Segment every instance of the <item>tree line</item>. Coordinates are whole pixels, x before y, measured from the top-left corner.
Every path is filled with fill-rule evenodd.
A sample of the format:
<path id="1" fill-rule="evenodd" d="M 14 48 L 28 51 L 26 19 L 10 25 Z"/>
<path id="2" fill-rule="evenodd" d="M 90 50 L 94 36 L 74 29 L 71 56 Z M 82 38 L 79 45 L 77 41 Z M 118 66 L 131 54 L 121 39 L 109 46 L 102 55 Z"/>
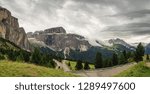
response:
<path id="1" fill-rule="evenodd" d="M 103 60 L 102 54 L 99 52 L 97 53 L 95 63 L 95 68 L 100 68 L 109 67 L 117 65 L 124 64 L 131 62 L 137 62 L 137 63 L 141 61 L 143 61 L 143 57 L 145 54 L 145 49 L 143 45 L 141 44 L 143 43 L 139 43 L 135 51 L 132 52 L 128 52 L 124 50 L 124 51 L 118 54 L 117 53 L 113 53 L 112 58 L 109 60 L 105 59 L 107 60 Z M 147 53 L 146 58 L 148 60 L 149 60 L 149 56 Z M 129 59 L 132 59 L 132 61 L 129 61 Z"/>
<path id="2" fill-rule="evenodd" d="M 32 63 L 43 66 L 48 67 L 55 67 L 55 64 L 53 60 L 54 56 L 51 55 L 47 53 L 43 53 L 38 49 L 40 48 L 35 48 L 33 52 L 28 52 L 24 50 L 20 49 L 21 50 L 10 49 L 6 49 L 0 48 L 0 60 L 9 59 L 7 60 L 16 61 L 20 61 L 25 62 Z"/>
<path id="3" fill-rule="evenodd" d="M 143 43 L 139 43 L 136 49 L 134 49 L 136 50 L 131 52 L 127 51 L 129 52 L 125 51 L 125 50 L 120 53 L 115 53 L 115 52 L 113 53 L 111 58 L 103 58 L 103 55 L 99 52 L 97 52 L 95 59 L 95 64 L 94 62 L 95 69 L 101 68 L 110 67 L 118 65 L 125 64 L 132 62 L 137 62 L 137 63 L 141 61 L 143 61 L 143 57 L 145 54 L 145 49 L 143 45 L 141 44 Z M 89 65 L 88 64 L 90 63 L 85 62 L 87 63 L 84 63 L 84 67 L 82 64 L 82 61 L 78 60 L 80 61 L 77 61 L 76 65 L 76 69 L 78 70 L 85 69 L 90 69 Z M 148 60 L 149 62 L 150 58 L 148 54 L 146 56 L 146 60 Z M 86 65 L 86 68 L 84 68 L 85 64 Z"/>

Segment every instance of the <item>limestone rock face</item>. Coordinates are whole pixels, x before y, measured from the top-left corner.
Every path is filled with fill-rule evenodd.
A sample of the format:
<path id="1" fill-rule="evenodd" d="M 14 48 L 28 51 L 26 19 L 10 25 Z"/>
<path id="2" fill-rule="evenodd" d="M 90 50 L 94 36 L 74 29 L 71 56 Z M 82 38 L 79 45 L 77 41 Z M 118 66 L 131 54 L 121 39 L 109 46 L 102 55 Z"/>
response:
<path id="1" fill-rule="evenodd" d="M 11 11 L 10 13 L 7 9 L 0 7 L 0 21 L 3 21 L 1 20 L 6 19 L 10 21 L 11 19 Z"/>
<path id="2" fill-rule="evenodd" d="M 52 28 L 44 30 L 44 33 L 66 33 L 66 30 L 62 27 L 54 27 L 56 28 Z"/>
<path id="3" fill-rule="evenodd" d="M 84 40 L 86 39 L 82 36 L 74 34 L 66 34 L 66 32 L 64 28 L 60 27 L 57 28 L 47 29 L 43 31 L 41 31 L 37 33 L 37 31 L 34 33 L 30 33 L 32 32 L 27 33 L 29 39 L 30 38 L 35 38 L 36 40 L 44 42 L 45 44 L 54 49 L 57 51 L 62 51 L 66 49 L 66 48 L 69 49 L 76 50 L 81 51 L 79 52 L 85 51 L 89 48 L 91 47 L 91 46 L 87 40 Z"/>
<path id="4" fill-rule="evenodd" d="M 37 36 L 38 35 L 51 35 L 58 34 L 56 35 L 61 34 L 66 34 L 66 30 L 62 27 L 55 27 L 53 28 L 45 29 L 44 31 L 40 30 L 42 31 L 35 31 L 34 33 L 32 32 L 28 32 L 27 34 L 28 38 L 32 38 Z"/>
<path id="5" fill-rule="evenodd" d="M 5 38 L 6 30 L 6 29 L 5 25 L 1 22 L 0 23 L 0 37 L 1 37 Z"/>
<path id="6" fill-rule="evenodd" d="M 18 19 L 12 16 L 10 11 L 4 8 L 0 7 L 0 37 L 4 38 L 16 44 L 22 48 L 27 50 L 31 49 L 30 48 L 29 44 L 30 46 L 28 39 L 24 30 L 22 27 L 19 27 Z"/>

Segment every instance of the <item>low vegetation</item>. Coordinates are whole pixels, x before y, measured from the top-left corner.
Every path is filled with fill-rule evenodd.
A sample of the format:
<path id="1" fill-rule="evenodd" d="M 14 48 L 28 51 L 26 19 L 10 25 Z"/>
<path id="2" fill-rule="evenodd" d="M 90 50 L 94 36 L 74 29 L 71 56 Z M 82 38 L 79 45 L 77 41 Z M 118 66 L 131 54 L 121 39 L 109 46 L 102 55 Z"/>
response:
<path id="1" fill-rule="evenodd" d="M 150 67 L 149 67 L 145 64 L 147 63 L 141 62 L 136 65 L 130 68 L 129 69 L 122 72 L 115 76 L 120 77 L 150 77 Z"/>
<path id="2" fill-rule="evenodd" d="M 77 75 L 75 75 L 70 73 L 66 73 L 61 70 L 51 69 L 53 68 L 48 68 L 32 64 L 25 63 L 21 62 L 5 60 L 1 60 L 3 61 L 0 61 L 0 77 L 69 77 L 73 76 L 73 77 Z"/>
<path id="3" fill-rule="evenodd" d="M 77 68 L 76 70 L 77 62 L 75 61 L 67 61 L 66 63 L 70 68 L 72 71 L 78 70 Z M 89 69 L 93 70 L 91 69 L 95 69 L 93 64 L 89 64 L 88 63 Z M 85 66 L 87 64 L 84 63 L 82 63 L 82 69 L 88 70 L 85 68 Z"/>

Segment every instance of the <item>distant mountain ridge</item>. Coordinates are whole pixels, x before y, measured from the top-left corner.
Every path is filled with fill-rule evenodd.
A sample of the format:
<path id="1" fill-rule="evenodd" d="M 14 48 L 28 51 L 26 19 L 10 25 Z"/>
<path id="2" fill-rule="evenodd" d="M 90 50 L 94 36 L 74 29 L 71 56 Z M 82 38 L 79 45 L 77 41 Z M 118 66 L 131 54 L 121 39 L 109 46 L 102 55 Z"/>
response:
<path id="1" fill-rule="evenodd" d="M 111 39 L 103 41 L 100 41 L 96 40 L 97 43 L 102 47 L 114 50 L 116 52 L 120 52 L 124 50 L 129 51 L 134 51 L 135 49 L 135 47 L 129 44 L 123 40 L 118 38 L 114 39 Z"/>
<path id="2" fill-rule="evenodd" d="M 95 58 L 97 52 L 101 52 L 102 53 L 104 57 L 109 57 L 111 56 L 113 52 L 120 52 L 125 50 L 128 51 L 133 51 L 135 48 L 130 45 L 124 41 L 120 39 L 114 39 L 108 40 L 108 43 L 106 43 L 110 45 L 106 45 L 98 41 L 95 41 L 101 46 L 95 46 L 89 43 L 89 41 L 87 40 L 82 36 L 75 34 L 66 33 L 66 30 L 62 27 L 54 27 L 56 28 L 52 28 L 46 29 L 42 31 L 36 31 L 33 33 L 31 32 L 27 33 L 27 35 L 31 44 L 38 45 L 40 46 L 38 47 L 45 47 L 57 52 L 60 52 L 64 57 L 62 58 L 77 60 L 82 60 L 87 61 L 94 62 Z"/>

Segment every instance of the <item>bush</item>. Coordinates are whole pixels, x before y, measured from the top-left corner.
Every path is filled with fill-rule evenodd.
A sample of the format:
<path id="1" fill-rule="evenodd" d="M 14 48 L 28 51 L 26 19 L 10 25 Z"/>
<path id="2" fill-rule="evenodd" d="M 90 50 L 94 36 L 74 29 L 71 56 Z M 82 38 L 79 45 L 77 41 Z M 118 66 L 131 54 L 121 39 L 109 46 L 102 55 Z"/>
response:
<path id="1" fill-rule="evenodd" d="M 69 68 L 71 65 L 69 61 L 68 64 Z"/>
<path id="2" fill-rule="evenodd" d="M 77 63 L 75 67 L 76 70 L 80 70 L 83 69 L 82 61 L 78 60 L 80 61 L 77 61 Z"/>
<path id="3" fill-rule="evenodd" d="M 96 55 L 96 59 L 95 66 L 96 70 L 98 68 L 102 68 L 103 66 L 103 61 L 102 54 L 98 52 Z"/>
<path id="4" fill-rule="evenodd" d="M 114 53 L 112 58 L 112 62 L 113 66 L 120 64 L 118 62 L 118 55 L 115 53 Z"/>
<path id="5" fill-rule="evenodd" d="M 31 56 L 31 60 L 30 61 L 35 64 L 40 64 L 41 62 L 41 54 L 39 49 L 37 48 L 35 48 L 34 51 Z"/>
<path id="6" fill-rule="evenodd" d="M 4 60 L 5 59 L 4 55 L 1 55 L 0 53 L 0 60 Z"/>
<path id="7" fill-rule="evenodd" d="M 84 64 L 84 68 L 85 70 L 89 70 L 90 69 L 89 64 L 90 63 L 86 62 Z"/>

